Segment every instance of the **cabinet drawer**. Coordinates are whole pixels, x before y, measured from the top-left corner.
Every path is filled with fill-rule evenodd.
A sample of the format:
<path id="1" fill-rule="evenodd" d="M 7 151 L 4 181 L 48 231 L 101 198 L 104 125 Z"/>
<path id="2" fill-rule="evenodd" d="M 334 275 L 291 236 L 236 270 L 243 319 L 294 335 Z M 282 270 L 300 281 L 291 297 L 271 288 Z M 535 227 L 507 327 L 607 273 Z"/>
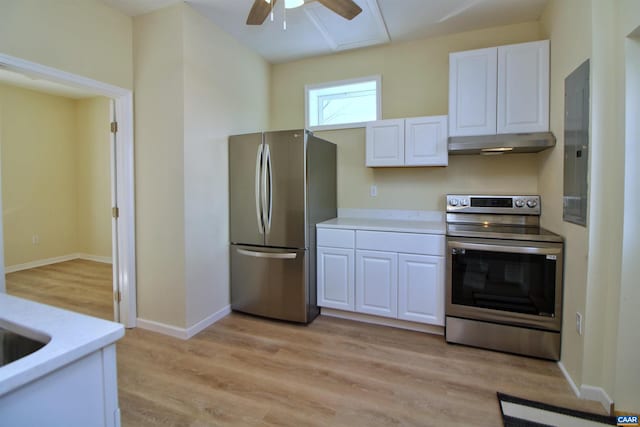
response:
<path id="1" fill-rule="evenodd" d="M 356 244 L 357 249 L 361 249 L 429 255 L 444 256 L 445 246 L 445 239 L 444 235 L 386 232 L 364 231 L 356 231 Z"/>
<path id="2" fill-rule="evenodd" d="M 344 248 L 355 248 L 355 234 L 354 230 L 335 229 L 317 228 L 317 246 Z"/>

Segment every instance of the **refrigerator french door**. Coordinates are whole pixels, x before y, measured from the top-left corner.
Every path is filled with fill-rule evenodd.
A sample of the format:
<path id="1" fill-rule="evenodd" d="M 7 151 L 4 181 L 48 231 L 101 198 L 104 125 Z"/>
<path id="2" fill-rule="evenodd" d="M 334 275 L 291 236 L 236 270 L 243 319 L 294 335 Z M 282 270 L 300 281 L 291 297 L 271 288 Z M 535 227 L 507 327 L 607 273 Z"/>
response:
<path id="1" fill-rule="evenodd" d="M 319 313 L 316 303 L 315 272 L 315 223 L 336 216 L 335 177 L 335 145 L 320 139 L 303 130 L 293 130 L 233 136 L 229 138 L 230 239 L 231 283 L 231 305 L 234 310 L 272 318 L 308 323 Z"/>

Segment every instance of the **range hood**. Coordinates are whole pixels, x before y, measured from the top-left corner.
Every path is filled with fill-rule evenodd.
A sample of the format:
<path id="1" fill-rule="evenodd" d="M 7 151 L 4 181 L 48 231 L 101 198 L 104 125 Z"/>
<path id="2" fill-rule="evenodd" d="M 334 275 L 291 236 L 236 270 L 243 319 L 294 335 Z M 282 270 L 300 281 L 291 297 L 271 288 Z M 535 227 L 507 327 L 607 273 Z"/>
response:
<path id="1" fill-rule="evenodd" d="M 450 155 L 467 154 L 476 154 L 491 155 L 513 153 L 535 153 L 555 146 L 556 142 L 555 136 L 550 132 L 505 134 L 474 136 L 448 137 L 448 151 Z"/>

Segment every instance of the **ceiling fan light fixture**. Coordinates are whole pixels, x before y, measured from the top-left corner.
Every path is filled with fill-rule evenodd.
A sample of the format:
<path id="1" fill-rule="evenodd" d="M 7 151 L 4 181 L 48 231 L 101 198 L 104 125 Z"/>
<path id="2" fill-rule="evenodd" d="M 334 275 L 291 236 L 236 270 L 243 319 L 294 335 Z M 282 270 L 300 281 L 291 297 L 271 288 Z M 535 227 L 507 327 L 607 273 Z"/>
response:
<path id="1" fill-rule="evenodd" d="M 304 0 L 284 0 L 285 6 L 286 9 L 290 9 L 299 7 L 303 5 L 304 4 Z M 266 2 L 270 4 L 272 0 L 265 0 Z"/>

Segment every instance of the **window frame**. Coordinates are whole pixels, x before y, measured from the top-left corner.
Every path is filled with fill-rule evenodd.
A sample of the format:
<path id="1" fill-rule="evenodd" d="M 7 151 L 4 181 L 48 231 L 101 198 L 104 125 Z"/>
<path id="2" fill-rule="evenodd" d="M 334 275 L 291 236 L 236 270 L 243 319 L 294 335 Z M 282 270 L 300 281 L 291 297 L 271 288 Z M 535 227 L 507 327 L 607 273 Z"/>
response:
<path id="1" fill-rule="evenodd" d="M 380 120 L 382 115 L 381 113 L 382 107 L 382 99 L 381 74 L 356 78 L 313 84 L 309 84 L 305 85 L 305 127 L 312 131 L 337 130 L 341 129 L 364 128 L 368 122 L 355 122 L 339 124 L 323 125 L 311 126 L 309 120 L 309 105 L 310 99 L 309 92 L 313 90 L 323 89 L 333 87 L 361 83 L 375 81 L 376 90 L 376 118 L 373 120 Z"/>

